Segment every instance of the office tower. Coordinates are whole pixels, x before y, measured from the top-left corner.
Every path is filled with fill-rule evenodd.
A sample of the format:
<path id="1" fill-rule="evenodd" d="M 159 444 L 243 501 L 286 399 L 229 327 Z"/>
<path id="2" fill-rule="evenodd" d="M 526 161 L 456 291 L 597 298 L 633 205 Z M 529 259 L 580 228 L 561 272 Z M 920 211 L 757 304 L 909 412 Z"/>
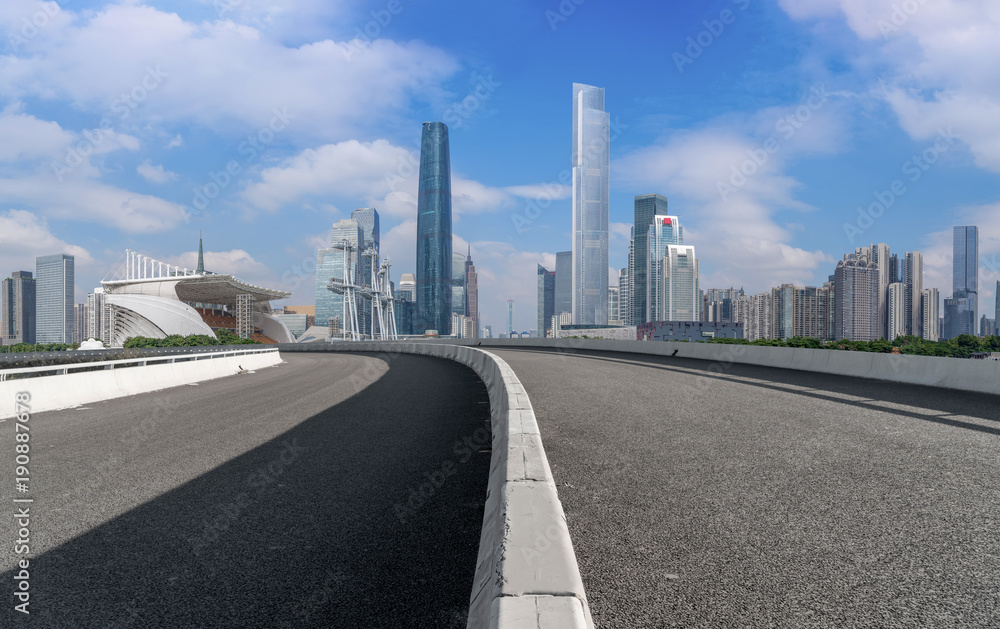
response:
<path id="1" fill-rule="evenodd" d="M 677 245 L 672 244 L 667 246 L 659 264 L 659 272 L 649 275 L 650 282 L 655 281 L 657 285 L 655 304 L 657 310 L 651 310 L 651 321 L 698 321 L 700 299 L 698 261 L 693 246 Z"/>
<path id="2" fill-rule="evenodd" d="M 921 309 L 923 321 L 922 329 L 924 339 L 932 341 L 938 341 L 940 337 L 940 314 L 939 310 L 940 298 L 938 288 L 929 288 L 922 291 Z"/>
<path id="3" fill-rule="evenodd" d="M 72 343 L 73 333 L 73 307 L 74 303 L 75 261 L 74 256 L 64 254 L 36 257 L 36 322 L 35 326 L 36 342 L 40 344 L 55 343 Z"/>
<path id="4" fill-rule="evenodd" d="M 646 269 L 646 314 L 643 322 L 650 322 L 660 320 L 656 313 L 663 312 L 662 300 L 660 290 L 662 286 L 661 272 L 662 266 L 661 262 L 671 245 L 683 245 L 683 229 L 677 217 L 657 215 L 648 229 L 647 248 L 647 254 L 644 263 L 637 262 L 636 266 L 644 265 Z"/>
<path id="5" fill-rule="evenodd" d="M 898 254 L 891 254 L 889 260 L 889 283 L 897 282 L 904 283 L 904 276 L 903 269 L 899 263 Z"/>
<path id="6" fill-rule="evenodd" d="M 87 326 L 86 317 L 86 304 L 82 303 L 74 304 L 73 316 L 74 320 L 73 337 L 73 343 L 80 343 L 87 338 L 83 337 L 86 333 Z"/>
<path id="7" fill-rule="evenodd" d="M 415 334 L 414 327 L 415 303 L 409 290 L 394 290 L 394 313 L 397 330 L 397 334 L 402 335 L 411 335 Z"/>
<path id="8" fill-rule="evenodd" d="M 896 337 L 889 336 L 888 327 L 888 308 L 887 304 L 889 284 L 896 281 L 890 277 L 890 257 L 888 243 L 871 244 L 872 261 L 878 266 L 879 276 L 879 284 L 878 288 L 879 334 L 880 338 L 885 338 L 891 340 Z"/>
<path id="9" fill-rule="evenodd" d="M 560 315 L 564 313 L 572 314 L 572 280 L 573 270 L 572 251 L 556 252 L 556 283 L 555 314 Z"/>
<path id="10" fill-rule="evenodd" d="M 980 316 L 979 325 L 979 336 L 984 337 L 993 336 L 995 333 L 995 323 L 994 319 L 989 318 L 984 314 Z"/>
<path id="11" fill-rule="evenodd" d="M 573 83 L 573 98 L 572 205 L 573 209 L 572 284 L 572 311 L 574 324 L 607 324 L 609 226 L 609 174 L 610 116 L 604 109 L 604 89 L 591 86 Z"/>
<path id="12" fill-rule="evenodd" d="M 13 345 L 23 343 L 32 344 L 36 343 L 36 301 L 37 283 L 31 272 L 23 271 L 17 271 L 12 273 L 11 277 L 3 280 L 0 296 L 0 317 L 2 325 L 0 329 L 0 345 Z"/>
<path id="13" fill-rule="evenodd" d="M 466 289 L 466 255 L 459 252 L 453 252 L 452 257 L 452 268 L 451 272 L 452 292 L 452 300 L 451 315 L 459 314 L 463 316 L 467 316 Z"/>
<path id="14" fill-rule="evenodd" d="M 962 333 L 975 334 L 975 328 L 978 312 L 978 229 L 974 226 L 954 226 L 953 231 L 953 296 L 954 300 L 965 299 L 963 310 L 959 311 L 958 316 L 961 321 L 968 321 L 968 325 L 962 324 Z M 966 333 L 965 329 L 971 330 Z"/>
<path id="15" fill-rule="evenodd" d="M 347 243 L 352 247 L 347 260 L 344 259 L 348 254 L 346 249 L 335 247 L 318 249 L 315 289 L 316 325 L 326 327 L 335 319 L 339 330 L 343 332 L 352 329 L 346 319 L 348 311 L 345 307 L 346 296 L 329 290 L 329 282 L 333 279 L 344 281 L 349 278 L 355 284 L 359 284 L 361 264 L 361 252 L 360 245 L 365 241 L 362 231 L 356 219 L 342 219 L 333 225 L 331 244 Z M 345 262 L 347 266 L 347 277 L 345 277 Z"/>
<path id="16" fill-rule="evenodd" d="M 478 298 L 478 274 L 471 258 L 471 245 L 469 245 L 466 263 L 466 309 L 469 317 L 472 322 L 473 330 L 472 338 L 479 338 L 479 321 Z"/>
<path id="17" fill-rule="evenodd" d="M 779 339 L 788 339 L 797 335 L 794 326 L 795 319 L 794 312 L 795 285 L 786 283 L 771 289 L 771 328 L 772 338 Z"/>
<path id="18" fill-rule="evenodd" d="M 350 218 L 356 221 L 361 230 L 362 240 L 359 244 L 360 250 L 359 285 L 372 285 L 372 267 L 378 263 L 378 257 L 373 258 L 363 255 L 366 250 L 371 249 L 378 255 L 380 251 L 380 235 L 379 214 L 375 208 L 361 208 L 353 211 Z M 371 299 L 360 294 L 357 296 L 359 321 L 359 331 L 363 334 L 372 334 L 372 308 L 373 304 Z M 376 274 L 379 269 L 375 268 Z"/>
<path id="19" fill-rule="evenodd" d="M 633 259 L 644 262 L 648 255 L 649 229 L 656 215 L 664 216 L 668 214 L 668 201 L 666 197 L 659 194 L 647 194 L 634 197 Z M 635 325 L 645 323 L 647 310 L 646 303 L 648 298 L 647 277 L 647 270 L 644 264 L 640 264 L 633 269 L 633 296 L 632 319 Z"/>
<path id="20" fill-rule="evenodd" d="M 608 325 L 623 325 L 620 316 L 619 298 L 620 300 L 619 288 L 616 286 L 609 286 L 608 305 L 609 303 L 609 316 Z"/>
<path id="21" fill-rule="evenodd" d="M 893 341 L 898 337 L 906 335 L 906 288 L 905 284 L 898 282 L 892 282 L 888 288 L 887 311 L 888 323 L 886 340 Z"/>
<path id="22" fill-rule="evenodd" d="M 555 306 L 555 286 L 556 274 L 538 263 L 537 268 L 537 328 L 540 337 L 547 338 L 551 332 L 552 322 Z"/>
<path id="23" fill-rule="evenodd" d="M 630 266 L 620 269 L 618 278 L 619 300 L 619 315 L 623 325 L 629 326 L 635 325 L 632 317 L 633 311 L 633 306 L 631 294 L 632 286 L 629 270 Z M 630 254 L 630 263 L 631 261 L 631 252 Z"/>
<path id="24" fill-rule="evenodd" d="M 402 273 L 399 285 L 400 292 L 401 291 L 409 294 L 409 301 L 416 303 L 416 282 L 414 274 L 410 273 Z"/>
<path id="25" fill-rule="evenodd" d="M 450 334 L 452 303 L 452 210 L 449 139 L 447 126 L 440 122 L 428 122 L 423 124 L 419 173 L 417 230 L 416 275 L 417 302 L 417 331 L 435 329 L 442 335 Z"/>
<path id="26" fill-rule="evenodd" d="M 922 264 L 922 254 L 918 252 L 905 252 L 904 277 L 903 281 L 906 286 L 906 304 L 907 334 L 915 336 L 923 336 L 922 328 L 923 318 L 920 311 L 923 275 Z"/>
<path id="27" fill-rule="evenodd" d="M 879 280 L 878 267 L 869 257 L 867 248 L 863 248 L 861 254 L 853 253 L 845 255 L 844 259 L 838 262 L 835 273 L 834 338 L 856 341 L 868 341 L 880 338 L 878 316 L 878 285 Z"/>
<path id="28" fill-rule="evenodd" d="M 515 329 L 513 321 L 514 319 L 514 302 L 513 298 L 509 298 L 508 301 L 507 326 L 507 338 L 510 338 Z"/>

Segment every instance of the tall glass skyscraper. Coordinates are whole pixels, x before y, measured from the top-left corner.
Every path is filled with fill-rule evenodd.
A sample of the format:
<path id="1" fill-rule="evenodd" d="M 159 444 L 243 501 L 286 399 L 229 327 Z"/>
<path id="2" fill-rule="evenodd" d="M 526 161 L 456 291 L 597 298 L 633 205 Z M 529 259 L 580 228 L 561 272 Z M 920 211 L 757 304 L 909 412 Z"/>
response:
<path id="1" fill-rule="evenodd" d="M 554 315 L 558 316 L 563 313 L 567 313 L 572 314 L 572 299 L 573 256 L 572 251 L 556 252 L 555 285 L 555 294 Z"/>
<path id="2" fill-rule="evenodd" d="M 647 285 L 646 311 L 643 320 L 645 322 L 668 320 L 659 318 L 664 311 L 663 282 L 662 278 L 664 257 L 668 254 L 668 246 L 673 245 L 683 245 L 683 228 L 676 216 L 667 216 L 657 215 L 647 229 L 648 252 L 643 261 L 636 263 L 636 267 L 642 266 L 646 269 Z M 697 320 L 697 308 L 696 315 L 693 320 Z"/>
<path id="3" fill-rule="evenodd" d="M 75 260 L 74 256 L 64 254 L 36 257 L 36 342 L 41 344 L 50 343 L 72 343 L 74 328 L 73 314 L 75 274 Z"/>
<path id="4" fill-rule="evenodd" d="M 677 245 L 667 245 L 660 263 L 661 272 L 651 276 L 656 281 L 658 288 L 657 310 L 651 312 L 651 321 L 699 321 L 699 304 L 700 300 L 699 279 L 699 267 L 693 246 Z"/>
<path id="5" fill-rule="evenodd" d="M 546 338 L 548 333 L 552 326 L 552 318 L 555 313 L 555 273 L 538 264 L 537 269 L 537 330 L 540 338 Z"/>
<path id="6" fill-rule="evenodd" d="M 32 272 L 22 271 L 12 272 L 11 278 L 3 279 L 0 297 L 0 313 L 2 313 L 2 328 L 0 328 L 0 345 L 13 345 L 21 343 L 35 344 L 36 340 L 36 281 L 32 276 Z"/>
<path id="7" fill-rule="evenodd" d="M 923 285 L 922 252 L 905 252 L 905 259 L 903 271 L 904 277 L 906 306 L 907 334 L 923 337 L 923 316 L 921 310 Z"/>
<path id="8" fill-rule="evenodd" d="M 345 250 L 336 248 L 322 248 L 318 250 L 315 290 L 315 300 L 316 308 L 315 323 L 319 326 L 328 326 L 331 318 L 339 318 L 341 330 L 350 329 L 345 318 L 344 296 L 329 290 L 328 285 L 331 279 L 344 279 L 344 262 Z M 353 279 L 356 285 L 360 277 L 360 245 L 364 240 L 364 235 L 358 221 L 352 218 L 339 220 L 332 228 L 331 244 L 347 241 L 354 247 L 350 261 L 350 267 L 353 271 Z"/>
<path id="9" fill-rule="evenodd" d="M 452 257 L 452 273 L 451 277 L 452 283 L 452 314 L 456 315 L 468 316 L 466 296 L 466 256 L 458 252 L 453 252 Z"/>
<path id="10" fill-rule="evenodd" d="M 967 299 L 965 310 L 959 315 L 963 320 L 967 318 L 971 323 L 970 332 L 961 332 L 975 334 L 975 323 L 978 319 L 978 230 L 976 226 L 954 226 L 953 231 L 953 299 Z"/>
<path id="11" fill-rule="evenodd" d="M 422 131 L 420 166 L 419 171 L 416 266 L 416 314 L 417 334 L 433 328 L 443 335 L 451 333 L 452 298 L 452 217 L 449 138 L 447 126 L 441 122 L 425 122 Z"/>
<path id="12" fill-rule="evenodd" d="M 591 324 L 606 325 L 608 316 L 609 182 L 610 115 L 604 109 L 604 89 L 586 85 L 573 83 L 573 133 L 572 174 L 573 236 L 572 311 L 574 324 Z"/>
<path id="13" fill-rule="evenodd" d="M 633 230 L 634 242 L 632 259 L 640 261 L 631 271 L 632 297 L 632 307 L 631 320 L 637 325 L 647 322 L 647 271 L 645 262 L 648 254 L 648 240 L 649 228 L 656 215 L 667 215 L 668 199 L 660 194 L 647 194 L 634 197 L 634 223 Z"/>
<path id="14" fill-rule="evenodd" d="M 380 251 L 380 236 L 379 215 L 375 208 L 361 208 L 353 211 L 351 217 L 358 225 L 361 230 L 362 238 L 359 254 L 371 247 L 377 255 Z M 357 298 L 359 313 L 359 331 L 363 334 L 370 334 L 372 330 L 372 300 L 359 294 Z M 360 284 L 371 285 L 373 259 L 361 255 L 359 271 Z"/>

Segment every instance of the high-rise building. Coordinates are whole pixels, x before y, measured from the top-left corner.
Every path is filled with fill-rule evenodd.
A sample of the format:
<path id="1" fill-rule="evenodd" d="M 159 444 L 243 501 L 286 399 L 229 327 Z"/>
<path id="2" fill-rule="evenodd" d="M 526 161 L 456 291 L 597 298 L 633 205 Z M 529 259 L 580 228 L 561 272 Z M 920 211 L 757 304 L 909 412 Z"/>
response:
<path id="1" fill-rule="evenodd" d="M 660 292 L 663 284 L 661 276 L 662 270 L 662 262 L 670 245 L 683 245 L 683 228 L 676 216 L 667 216 L 657 215 L 648 229 L 647 252 L 645 263 L 647 290 L 645 322 L 650 322 L 668 319 L 661 319 L 657 313 L 663 312 L 662 297 Z M 696 312 L 700 311 L 700 295 L 695 294 L 696 299 L 699 303 L 696 307 Z"/>
<path id="2" fill-rule="evenodd" d="M 655 216 L 668 216 L 668 200 L 665 196 L 658 194 L 635 195 L 634 202 L 633 251 L 633 260 L 637 260 L 641 263 L 634 267 L 632 281 L 634 291 L 632 297 L 632 315 L 633 324 L 638 325 L 647 322 L 646 318 L 647 310 L 646 304 L 648 297 L 646 260 L 648 255 L 649 229 L 653 222 Z"/>
<path id="3" fill-rule="evenodd" d="M 906 335 L 906 285 L 897 281 L 889 284 L 887 292 L 888 297 L 887 302 L 887 317 L 888 323 L 887 334 L 884 338 L 890 341 L 894 341 L 898 337 Z"/>
<path id="4" fill-rule="evenodd" d="M 0 329 L 0 345 L 13 345 L 23 343 L 32 344 L 36 343 L 36 298 L 37 284 L 30 271 L 14 271 L 10 278 L 3 279 L 0 297 L 0 318 L 2 322 Z"/>
<path id="5" fill-rule="evenodd" d="M 555 273 L 538 264 L 537 269 L 537 328 L 540 337 L 545 338 L 551 334 L 552 319 L 555 307 Z"/>
<path id="6" fill-rule="evenodd" d="M 905 252 L 904 277 L 903 282 L 906 286 L 906 304 L 907 334 L 922 337 L 923 333 L 922 329 L 923 317 L 920 309 L 923 284 L 922 252 Z"/>
<path id="7" fill-rule="evenodd" d="M 346 262 L 348 274 L 345 278 L 345 258 L 348 254 L 348 249 L 336 247 L 318 249 L 315 289 L 315 299 L 316 311 L 315 322 L 317 326 L 328 327 L 335 318 L 338 323 L 337 329 L 343 332 L 352 329 L 346 319 L 348 311 L 345 307 L 345 295 L 335 293 L 327 288 L 331 279 L 343 280 L 351 279 L 354 284 L 359 284 L 361 272 L 361 245 L 364 241 L 364 235 L 356 219 L 340 219 L 333 227 L 330 244 L 347 243 L 352 247 Z"/>
<path id="8" fill-rule="evenodd" d="M 890 277 L 890 258 L 889 245 L 884 243 L 871 244 L 872 261 L 878 266 L 879 276 L 878 298 L 879 334 L 880 338 L 894 339 L 895 337 L 889 336 L 888 325 L 888 285 L 896 281 Z"/>
<path id="9" fill-rule="evenodd" d="M 468 249 L 466 264 L 466 285 L 465 289 L 466 297 L 466 305 L 467 315 L 472 323 L 473 329 L 472 338 L 479 338 L 479 323 L 478 294 L 478 274 L 471 258 L 471 244 Z"/>
<path id="10" fill-rule="evenodd" d="M 631 266 L 620 269 L 618 278 L 619 300 L 619 314 L 623 325 L 629 326 L 634 325 L 633 313 L 632 290 L 632 284 L 629 270 Z M 630 263 L 633 256 L 630 251 Z"/>
<path id="11" fill-rule="evenodd" d="M 442 335 L 450 334 L 452 307 L 452 210 L 449 137 L 447 125 L 440 122 L 428 122 L 423 124 L 419 173 L 417 230 L 416 275 L 417 298 L 416 302 L 418 331 L 435 329 Z"/>
<path id="12" fill-rule="evenodd" d="M 466 291 L 466 255 L 459 252 L 453 252 L 452 257 L 452 273 L 451 277 L 452 285 L 452 314 L 467 315 Z"/>
<path id="13" fill-rule="evenodd" d="M 92 293 L 88 294 L 87 309 L 87 324 L 86 339 L 93 339 L 103 341 L 107 346 L 111 344 L 113 328 L 113 314 L 109 304 L 105 300 L 103 287 L 96 287 Z"/>
<path id="14" fill-rule="evenodd" d="M 608 305 L 609 303 L 609 320 L 607 324 L 617 326 L 624 325 L 621 319 L 620 302 L 620 292 L 618 286 L 609 286 Z"/>
<path id="15" fill-rule="evenodd" d="M 979 327 L 979 336 L 983 337 L 994 336 L 995 334 L 995 320 L 983 314 L 980 318 Z"/>
<path id="16" fill-rule="evenodd" d="M 73 317 L 74 315 L 74 322 L 73 343 L 80 343 L 85 340 L 84 335 L 86 334 L 87 326 L 86 316 L 87 310 L 87 305 L 83 303 L 74 304 Z"/>
<path id="17" fill-rule="evenodd" d="M 360 251 L 359 284 L 372 286 L 372 278 L 373 264 L 377 264 L 378 257 L 374 258 L 364 255 L 365 250 L 372 249 L 376 254 L 380 254 L 380 228 L 379 215 L 376 209 L 369 207 L 354 210 L 351 215 L 351 219 L 355 220 L 361 230 L 362 240 L 359 245 Z M 359 331 L 363 334 L 372 334 L 372 300 L 358 293 L 357 302 L 359 313 Z M 377 273 L 377 268 L 373 270 Z"/>
<path id="18" fill-rule="evenodd" d="M 963 304 L 963 309 L 957 313 L 958 319 L 962 321 L 962 333 L 975 334 L 978 311 L 978 228 L 974 226 L 954 226 L 953 231 L 953 296 L 955 300 L 965 299 L 965 302 L 957 302 Z M 969 325 L 964 324 L 965 320 L 970 321 Z M 965 332 L 966 327 L 971 331 Z"/>
<path id="19" fill-rule="evenodd" d="M 399 285 L 399 290 L 409 294 L 409 301 L 414 302 L 416 301 L 416 282 L 414 274 L 410 273 L 402 273 Z"/>
<path id="20" fill-rule="evenodd" d="M 397 330 L 397 334 L 402 335 L 412 335 L 416 333 L 414 329 L 415 303 L 412 299 L 412 294 L 407 290 L 397 290 L 394 291 L 394 313 Z"/>
<path id="21" fill-rule="evenodd" d="M 73 343 L 73 318 L 75 267 L 75 259 L 73 255 L 57 254 L 36 258 L 36 322 L 35 326 L 36 342 L 40 344 L 55 343 Z"/>
<path id="22" fill-rule="evenodd" d="M 569 313 L 572 321 L 572 297 L 573 291 L 572 287 L 573 267 L 572 251 L 556 252 L 556 272 L 555 314 L 560 315 L 563 313 Z"/>
<path id="23" fill-rule="evenodd" d="M 514 323 L 514 302 L 513 298 L 509 298 L 507 304 L 508 302 L 507 323 L 507 333 L 506 337 L 510 338 L 515 330 Z"/>
<path id="24" fill-rule="evenodd" d="M 891 254 L 889 260 L 889 283 L 897 282 L 904 283 L 904 275 L 903 270 L 899 262 L 898 255 L 896 254 Z"/>
<path id="25" fill-rule="evenodd" d="M 772 293 L 761 293 L 750 297 L 748 318 L 745 327 L 745 337 L 749 340 L 767 339 L 772 338 L 771 321 Z"/>
<path id="26" fill-rule="evenodd" d="M 698 261 L 693 246 L 679 245 L 668 245 L 658 265 L 660 272 L 649 275 L 649 279 L 656 282 L 656 310 L 651 312 L 651 321 L 697 321 L 699 317 L 700 294 Z"/>
<path id="27" fill-rule="evenodd" d="M 949 340 L 963 334 L 976 335 L 976 323 L 973 318 L 975 305 L 972 297 L 954 297 L 944 299 L 944 326 L 942 340 Z"/>
<path id="28" fill-rule="evenodd" d="M 922 291 L 921 309 L 923 321 L 922 330 L 924 339 L 932 341 L 938 341 L 941 333 L 941 321 L 939 312 L 940 296 L 937 288 L 929 288 Z"/>
<path id="29" fill-rule="evenodd" d="M 838 262 L 835 273 L 834 338 L 855 341 L 870 341 L 880 338 L 878 316 L 878 292 L 879 280 L 878 267 L 869 256 L 867 248 L 863 248 L 861 253 L 853 253 L 845 255 L 844 259 Z"/>
<path id="30" fill-rule="evenodd" d="M 609 201 L 610 165 L 610 115 L 605 110 L 604 89 L 586 85 L 573 83 L 573 127 L 572 180 L 573 234 L 572 311 L 574 324 L 607 324 L 608 315 Z"/>

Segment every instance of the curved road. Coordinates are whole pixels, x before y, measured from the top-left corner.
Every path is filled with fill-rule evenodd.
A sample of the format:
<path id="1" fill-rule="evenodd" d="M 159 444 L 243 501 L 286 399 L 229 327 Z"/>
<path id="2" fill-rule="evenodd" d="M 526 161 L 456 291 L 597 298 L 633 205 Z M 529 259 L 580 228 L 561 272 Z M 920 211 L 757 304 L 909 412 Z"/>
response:
<path id="1" fill-rule="evenodd" d="M 596 627 L 997 627 L 1000 615 L 1000 397 L 752 366 L 730 365 L 715 375 L 707 361 L 610 353 L 489 348 L 512 366 L 529 394 L 568 521 Z"/>
<path id="2" fill-rule="evenodd" d="M 285 363 L 255 372 L 31 417 L 31 488 L 30 619 L 13 610 L 14 596 L 0 613 L 0 626 L 64 627 L 464 627 L 478 549 L 489 468 L 489 407 L 485 386 L 471 370 L 451 361 L 404 355 L 385 361 L 369 356 L 337 354 L 284 354 Z M 0 475 L 12 514 L 14 425 L 0 421 L 0 452 L 7 453 Z M 2 518 L 4 581 L 13 588 L 15 527 L 9 516 Z"/>

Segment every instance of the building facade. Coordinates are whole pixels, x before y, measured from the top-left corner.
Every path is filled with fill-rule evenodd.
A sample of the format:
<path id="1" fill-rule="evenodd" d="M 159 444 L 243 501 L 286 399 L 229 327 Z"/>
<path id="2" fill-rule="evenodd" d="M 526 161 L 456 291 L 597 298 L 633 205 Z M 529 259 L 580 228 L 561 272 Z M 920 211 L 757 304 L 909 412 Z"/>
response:
<path id="1" fill-rule="evenodd" d="M 878 317 L 878 296 L 879 278 L 877 265 L 864 253 L 846 254 L 845 259 L 838 262 L 835 273 L 834 338 L 855 341 L 869 341 L 881 338 Z"/>
<path id="2" fill-rule="evenodd" d="M 647 194 L 634 197 L 634 214 L 632 258 L 633 262 L 632 277 L 633 290 L 632 299 L 632 321 L 636 324 L 646 323 L 648 290 L 647 275 L 647 269 L 645 264 L 635 265 L 634 260 L 646 261 L 648 256 L 649 230 L 656 216 L 668 216 L 668 200 L 665 196 L 658 194 Z"/>
<path id="3" fill-rule="evenodd" d="M 466 260 L 466 305 L 467 315 L 472 322 L 473 330 L 473 335 L 469 338 L 479 338 L 479 325 L 480 315 L 478 307 L 478 274 L 475 266 L 471 258 L 471 245 Z"/>
<path id="4" fill-rule="evenodd" d="M 652 300 L 657 309 L 651 313 L 650 321 L 699 321 L 700 302 L 699 279 L 699 266 L 694 247 L 685 245 L 668 245 L 658 266 L 658 272 L 650 275 L 650 279 L 656 282 L 656 301 Z"/>
<path id="5" fill-rule="evenodd" d="M 36 321 L 35 326 L 36 342 L 40 344 L 73 342 L 73 317 L 75 270 L 75 256 L 63 254 L 49 255 L 36 258 Z"/>
<path id="6" fill-rule="evenodd" d="M 2 326 L 0 330 L 0 345 L 13 345 L 23 343 L 32 344 L 36 343 L 36 296 L 37 284 L 31 272 L 25 271 L 17 271 L 12 273 L 11 277 L 4 279 L 0 285 L 0 315 Z"/>
<path id="7" fill-rule="evenodd" d="M 683 245 L 683 228 L 676 216 L 669 216 L 657 215 L 648 229 L 647 252 L 645 263 L 646 271 L 646 315 L 643 321 L 647 322 L 665 319 L 659 315 L 663 312 L 662 280 L 662 262 L 668 251 L 668 247 L 674 245 Z"/>
<path id="8" fill-rule="evenodd" d="M 639 340 L 654 341 L 681 341 L 696 342 L 711 338 L 725 338 L 740 339 L 744 338 L 744 323 L 730 322 L 686 321 L 658 321 L 642 324 L 636 327 Z"/>
<path id="9" fill-rule="evenodd" d="M 890 341 L 894 341 L 898 337 L 906 335 L 906 288 L 904 284 L 899 282 L 894 282 L 888 285 L 887 296 L 887 319 L 888 323 L 887 332 L 885 338 Z"/>
<path id="10" fill-rule="evenodd" d="M 345 305 L 346 296 L 329 290 L 329 282 L 334 279 L 345 281 L 349 278 L 355 286 L 361 284 L 361 246 L 364 242 L 364 236 L 358 221 L 352 218 L 338 220 L 333 226 L 331 237 L 331 244 L 336 246 L 318 249 L 315 287 L 316 325 L 327 327 L 335 318 L 338 323 L 336 329 L 341 333 L 351 329 L 346 320 L 347 312 Z M 362 324 L 359 316 L 359 329 Z"/>
<path id="11" fill-rule="evenodd" d="M 906 287 L 906 304 L 907 334 L 922 337 L 923 333 L 922 327 L 923 323 L 923 317 L 920 311 L 921 299 L 923 288 L 922 282 L 923 278 L 922 253 L 915 250 L 915 252 L 906 252 L 903 271 L 904 277 L 903 281 Z"/>
<path id="12" fill-rule="evenodd" d="M 440 122 L 428 122 L 423 124 L 419 173 L 417 212 L 416 291 L 417 329 L 421 331 L 433 329 L 444 335 L 450 334 L 452 307 L 452 208 L 449 137 L 447 125 Z"/>
<path id="13" fill-rule="evenodd" d="M 937 288 L 929 288 L 922 291 L 921 309 L 923 321 L 922 330 L 924 339 L 932 341 L 939 341 L 941 332 L 940 306 L 940 296 Z"/>
<path id="14" fill-rule="evenodd" d="M 537 269 L 537 329 L 541 338 L 548 338 L 552 332 L 552 321 L 555 309 L 555 273 L 538 264 Z"/>
<path id="15" fill-rule="evenodd" d="M 573 234 L 572 309 L 574 323 L 605 325 L 608 318 L 609 201 L 610 173 L 610 115 L 604 110 L 605 96 L 603 88 L 573 83 L 572 205 Z"/>

